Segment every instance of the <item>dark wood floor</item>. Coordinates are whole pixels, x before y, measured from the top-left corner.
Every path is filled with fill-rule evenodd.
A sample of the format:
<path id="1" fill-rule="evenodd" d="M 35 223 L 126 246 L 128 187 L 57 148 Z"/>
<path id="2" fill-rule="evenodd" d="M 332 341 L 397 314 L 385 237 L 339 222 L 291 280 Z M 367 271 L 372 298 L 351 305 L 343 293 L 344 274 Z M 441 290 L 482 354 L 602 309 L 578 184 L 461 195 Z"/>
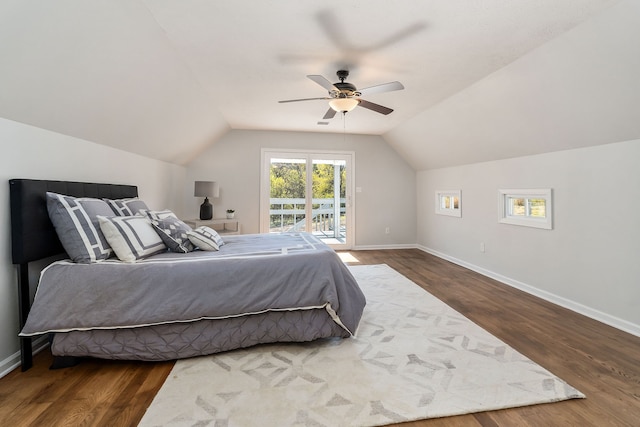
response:
<path id="1" fill-rule="evenodd" d="M 402 427 L 479 426 L 640 426 L 640 339 L 524 293 L 473 272 L 417 250 L 377 250 L 350 252 L 363 264 L 386 263 L 490 332 L 586 394 L 587 398 L 534 406 L 401 424 Z M 90 360 L 72 368 L 54 371 L 47 370 L 52 357 L 45 351 L 35 357 L 35 367 L 24 373 L 16 370 L 0 380 L 0 426 L 136 426 L 173 366 L 173 362 L 151 363 Z"/>

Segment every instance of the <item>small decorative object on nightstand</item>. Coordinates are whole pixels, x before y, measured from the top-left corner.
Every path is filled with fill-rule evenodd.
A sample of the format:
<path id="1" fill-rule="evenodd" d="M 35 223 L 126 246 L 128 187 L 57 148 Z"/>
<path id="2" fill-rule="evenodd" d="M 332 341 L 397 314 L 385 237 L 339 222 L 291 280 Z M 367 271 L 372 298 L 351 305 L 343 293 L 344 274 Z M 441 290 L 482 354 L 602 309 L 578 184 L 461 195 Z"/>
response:
<path id="1" fill-rule="evenodd" d="M 235 214 L 235 210 L 233 209 L 227 209 L 226 211 L 226 215 L 227 219 L 233 219 Z"/>

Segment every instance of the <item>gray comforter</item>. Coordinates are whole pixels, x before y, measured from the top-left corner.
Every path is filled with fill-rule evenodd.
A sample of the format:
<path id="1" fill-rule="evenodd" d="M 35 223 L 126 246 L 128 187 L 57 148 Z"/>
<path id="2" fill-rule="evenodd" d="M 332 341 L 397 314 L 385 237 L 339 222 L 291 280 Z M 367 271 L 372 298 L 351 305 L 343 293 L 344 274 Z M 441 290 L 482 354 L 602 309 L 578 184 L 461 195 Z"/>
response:
<path id="1" fill-rule="evenodd" d="M 335 322 L 351 334 L 355 334 L 365 303 L 364 296 L 350 272 L 334 251 L 309 233 L 228 236 L 219 252 L 198 251 L 187 254 L 165 253 L 131 264 L 110 260 L 94 264 L 77 264 L 67 261 L 55 262 L 42 272 L 40 282 L 30 314 L 21 335 L 29 336 L 52 332 L 131 328 L 180 322 L 192 322 L 204 319 L 223 319 L 259 313 L 325 308 Z"/>

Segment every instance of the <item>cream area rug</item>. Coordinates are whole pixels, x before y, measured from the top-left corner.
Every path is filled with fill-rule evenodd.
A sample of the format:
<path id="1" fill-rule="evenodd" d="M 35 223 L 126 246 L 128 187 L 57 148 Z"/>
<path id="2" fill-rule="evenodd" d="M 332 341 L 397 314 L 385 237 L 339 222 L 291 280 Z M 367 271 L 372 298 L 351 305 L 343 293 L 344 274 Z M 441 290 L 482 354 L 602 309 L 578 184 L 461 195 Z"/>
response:
<path id="1" fill-rule="evenodd" d="M 208 356 L 178 361 L 141 421 L 140 426 L 204 426 L 225 427 L 248 426 L 276 427 L 291 426 L 375 426 L 407 421 L 544 403 L 584 397 L 580 392 L 487 332 L 387 265 L 349 267 L 367 298 L 367 305 L 355 338 L 324 340 L 309 343 L 266 345 Z"/>

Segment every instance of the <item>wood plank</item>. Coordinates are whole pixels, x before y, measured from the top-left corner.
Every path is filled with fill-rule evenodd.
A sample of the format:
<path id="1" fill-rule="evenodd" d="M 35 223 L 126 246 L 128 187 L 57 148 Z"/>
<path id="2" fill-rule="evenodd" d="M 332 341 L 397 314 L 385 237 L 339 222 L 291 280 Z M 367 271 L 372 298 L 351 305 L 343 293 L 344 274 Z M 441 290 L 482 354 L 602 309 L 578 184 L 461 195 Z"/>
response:
<path id="1" fill-rule="evenodd" d="M 459 266 L 417 250 L 393 250 L 353 251 L 349 253 L 361 262 L 353 265 L 386 263 L 470 319 L 587 395 L 585 399 L 398 424 L 397 427 L 446 427 L 457 426 L 474 427 L 559 425 L 637 426 L 640 419 L 640 338 L 636 337 L 535 297 Z M 34 368 L 26 372 L 15 370 L 0 380 L 0 419 L 4 425 L 19 426 L 136 426 L 172 368 L 173 362 L 150 363 L 88 360 L 75 367 L 54 371 L 47 370 L 52 359 L 47 350 L 34 358 Z"/>

